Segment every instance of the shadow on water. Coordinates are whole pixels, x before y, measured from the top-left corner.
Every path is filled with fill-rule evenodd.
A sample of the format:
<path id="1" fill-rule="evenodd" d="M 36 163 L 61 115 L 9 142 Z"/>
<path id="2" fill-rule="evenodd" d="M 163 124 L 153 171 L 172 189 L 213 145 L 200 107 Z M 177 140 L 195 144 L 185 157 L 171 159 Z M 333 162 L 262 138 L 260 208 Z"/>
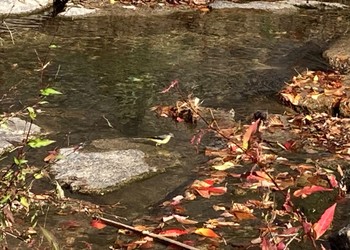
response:
<path id="1" fill-rule="evenodd" d="M 65 94 L 54 98 L 39 119 L 40 125 L 55 134 L 60 145 L 75 144 L 101 138 L 136 137 L 174 131 L 176 140 L 162 149 L 169 152 L 175 151 L 182 156 L 182 166 L 100 197 L 78 197 L 104 204 L 120 203 L 128 209 L 116 210 L 117 214 L 132 219 L 149 212 L 149 207 L 160 202 L 169 194 L 181 193 L 186 185 L 195 177 L 192 171 L 204 161 L 189 144 L 192 132 L 180 125 L 176 126 L 168 121 L 156 119 L 148 108 L 158 104 L 171 104 L 178 98 L 173 94 L 160 95 L 160 91 L 174 79 L 178 79 L 182 88 L 203 100 L 203 106 L 226 109 L 235 109 L 237 119 L 244 119 L 257 110 L 267 110 L 271 113 L 283 112 L 284 108 L 278 103 L 277 92 L 290 77 L 306 69 L 328 69 L 321 55 L 328 43 L 346 31 L 350 18 L 338 12 L 317 12 L 310 10 L 298 14 L 282 15 L 254 11 L 233 10 L 229 11 L 214 11 L 206 15 L 195 12 L 176 13 L 165 16 L 109 16 L 75 20 L 33 18 L 25 25 L 16 19 L 7 21 L 14 34 L 15 44 L 11 44 L 6 30 L 1 30 L 4 37 L 0 49 L 0 64 L 0 90 L 3 94 L 12 86 L 16 86 L 3 102 L 11 106 L 10 112 L 30 103 L 42 86 L 40 75 L 34 69 L 38 68 L 36 51 L 41 59 L 51 60 L 51 65 L 46 70 L 43 83 L 53 85 Z M 105 118 L 113 125 L 113 129 L 108 126 Z M 56 46 L 49 49 L 50 43 Z M 200 208 L 193 208 L 195 213 Z"/>

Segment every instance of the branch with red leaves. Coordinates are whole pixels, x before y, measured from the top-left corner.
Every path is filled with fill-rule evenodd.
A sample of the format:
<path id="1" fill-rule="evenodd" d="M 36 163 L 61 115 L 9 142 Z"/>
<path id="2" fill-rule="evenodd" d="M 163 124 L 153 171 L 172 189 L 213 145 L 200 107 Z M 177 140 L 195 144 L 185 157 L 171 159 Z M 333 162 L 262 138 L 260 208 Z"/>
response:
<path id="1" fill-rule="evenodd" d="M 178 241 L 165 237 L 161 235 L 152 233 L 148 231 L 138 229 L 129 225 L 112 220 L 102 217 L 93 217 L 93 220 L 96 222 L 93 224 L 97 224 L 96 228 L 100 228 L 102 227 L 97 225 L 107 225 L 118 228 L 124 228 L 135 232 L 140 234 L 154 238 L 159 240 L 165 242 L 176 245 L 184 249 L 193 250 L 199 250 L 199 249 L 188 245 Z"/>

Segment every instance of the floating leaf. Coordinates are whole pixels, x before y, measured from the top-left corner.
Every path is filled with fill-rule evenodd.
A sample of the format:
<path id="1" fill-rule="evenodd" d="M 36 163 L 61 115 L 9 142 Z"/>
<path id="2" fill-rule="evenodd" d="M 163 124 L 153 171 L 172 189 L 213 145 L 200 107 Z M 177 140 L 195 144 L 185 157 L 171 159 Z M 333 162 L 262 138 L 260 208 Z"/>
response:
<path id="1" fill-rule="evenodd" d="M 205 181 L 195 180 L 194 182 L 191 186 L 191 188 L 197 191 L 201 196 L 205 198 L 209 198 L 212 195 L 221 195 L 227 192 L 227 188 L 225 187 L 213 187 L 214 181 L 210 179 L 203 180 Z"/>
<path id="2" fill-rule="evenodd" d="M 41 95 L 44 96 L 54 95 L 58 95 L 62 94 L 62 93 L 52 88 L 44 88 L 46 89 L 41 89 L 40 92 Z"/>
<path id="3" fill-rule="evenodd" d="M 317 222 L 313 225 L 313 229 L 315 233 L 315 238 L 316 240 L 320 238 L 327 230 L 330 226 L 333 220 L 335 210 L 337 203 L 335 203 L 325 211 L 318 222 Z"/>
<path id="4" fill-rule="evenodd" d="M 304 198 L 307 197 L 307 196 L 316 192 L 327 191 L 333 191 L 333 189 L 325 188 L 321 186 L 311 185 L 313 186 L 305 186 L 304 188 L 297 190 L 292 194 L 296 197 L 302 196 L 300 197 Z"/>
<path id="5" fill-rule="evenodd" d="M 38 148 L 42 147 L 47 146 L 55 142 L 54 140 L 44 139 L 38 138 L 34 138 L 36 139 L 31 139 L 28 143 L 29 146 L 33 148 Z"/>
<path id="6" fill-rule="evenodd" d="M 217 238 L 220 236 L 218 235 L 212 230 L 208 228 L 199 228 L 195 230 L 194 233 L 208 237 L 213 238 Z"/>
<path id="7" fill-rule="evenodd" d="M 101 221 L 102 220 L 97 219 L 93 219 L 90 224 L 92 227 L 99 229 L 104 229 L 102 228 L 106 227 L 106 224 Z"/>

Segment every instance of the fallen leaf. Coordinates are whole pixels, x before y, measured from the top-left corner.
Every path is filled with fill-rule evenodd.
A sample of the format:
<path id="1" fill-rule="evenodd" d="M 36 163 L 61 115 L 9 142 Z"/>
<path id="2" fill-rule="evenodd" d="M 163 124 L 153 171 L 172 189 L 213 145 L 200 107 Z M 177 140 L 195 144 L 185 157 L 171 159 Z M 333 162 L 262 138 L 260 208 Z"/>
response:
<path id="1" fill-rule="evenodd" d="M 315 237 L 316 241 L 318 239 L 327 231 L 331 224 L 333 220 L 335 210 L 337 203 L 336 203 L 332 205 L 332 206 L 325 210 L 325 211 L 322 215 L 319 221 L 315 223 L 312 227 L 315 233 Z"/>
<path id="2" fill-rule="evenodd" d="M 214 169 L 224 171 L 222 170 L 226 170 L 235 166 L 234 165 L 232 162 L 228 161 L 229 162 L 225 162 L 225 163 L 220 165 L 216 165 L 212 166 Z"/>
<path id="3" fill-rule="evenodd" d="M 218 235 L 212 230 L 208 228 L 199 228 L 195 230 L 194 233 L 204 236 L 212 238 L 217 238 L 220 236 Z"/>
<path id="4" fill-rule="evenodd" d="M 199 222 L 197 221 L 188 219 L 188 217 L 178 215 L 174 214 L 173 216 L 179 223 L 184 224 L 196 224 Z"/>
<path id="5" fill-rule="evenodd" d="M 176 237 L 181 235 L 188 234 L 188 231 L 187 230 L 179 229 L 170 229 L 166 230 L 159 232 L 159 236 L 160 235 L 167 237 Z"/>
<path id="6" fill-rule="evenodd" d="M 244 150 L 248 149 L 249 143 L 249 141 L 251 137 L 258 129 L 258 127 L 260 123 L 260 118 L 259 118 L 250 125 L 243 136 L 242 143 L 242 147 Z"/>
<path id="7" fill-rule="evenodd" d="M 102 228 L 106 227 L 106 224 L 101 221 L 102 220 L 97 219 L 93 219 L 90 224 L 92 227 L 99 229 L 104 229 Z"/>
<path id="8" fill-rule="evenodd" d="M 321 186 L 317 186 L 314 185 L 310 186 L 305 186 L 304 188 L 297 190 L 292 194 L 296 197 L 302 196 L 300 197 L 304 198 L 307 197 L 307 196 L 316 192 L 327 191 L 333 191 L 333 189 L 325 188 Z"/>

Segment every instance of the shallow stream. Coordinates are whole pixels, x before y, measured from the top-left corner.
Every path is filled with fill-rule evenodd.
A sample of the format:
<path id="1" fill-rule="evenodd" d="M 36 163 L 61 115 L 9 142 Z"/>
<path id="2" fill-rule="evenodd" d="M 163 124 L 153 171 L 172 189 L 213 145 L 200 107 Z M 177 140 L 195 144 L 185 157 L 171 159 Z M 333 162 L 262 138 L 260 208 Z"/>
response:
<path id="1" fill-rule="evenodd" d="M 321 55 L 327 45 L 347 31 L 350 21 L 350 16 L 347 12 L 306 10 L 288 15 L 271 14 L 267 12 L 247 10 L 222 10 L 204 14 L 197 12 L 186 12 L 152 16 L 134 15 L 106 16 L 72 20 L 34 16 L 18 19 L 7 19 L 6 23 L 12 32 L 14 44 L 6 27 L 0 28 L 0 94 L 8 93 L 9 88 L 15 86 L 3 100 L 2 111 L 13 111 L 31 103 L 43 87 L 50 85 L 63 92 L 62 96 L 54 97 L 38 119 L 38 124 L 52 133 L 52 137 L 58 141 L 57 146 L 62 147 L 103 138 L 138 137 L 173 132 L 175 139 L 161 149 L 155 148 L 165 154 L 174 153 L 181 155 L 182 166 L 100 197 L 72 195 L 102 204 L 113 204 L 119 202 L 123 208 L 116 209 L 115 214 L 132 220 L 148 213 L 150 208 L 172 194 L 176 195 L 177 188 L 182 192 L 185 185 L 195 178 L 193 170 L 206 160 L 194 150 L 189 141 L 194 131 L 166 120 L 158 120 L 149 109 L 156 104 L 171 105 L 178 98 L 173 92 L 165 95 L 158 93 L 173 80 L 178 79 L 181 89 L 200 98 L 205 106 L 229 110 L 233 108 L 236 113 L 236 118 L 245 120 L 257 110 L 265 110 L 271 113 L 282 112 L 286 109 L 279 104 L 277 94 L 281 87 L 295 74 L 306 69 L 328 69 Z M 100 233 L 90 229 L 81 233 L 81 239 L 94 243 L 94 249 L 101 249 L 115 240 L 115 231 Z M 42 78 L 36 69 L 40 68 L 38 58 L 43 61 L 51 61 Z M 192 213 L 201 212 L 200 204 Z M 107 119 L 114 128 L 108 127 Z M 54 224 L 55 220 L 46 222 Z"/>

